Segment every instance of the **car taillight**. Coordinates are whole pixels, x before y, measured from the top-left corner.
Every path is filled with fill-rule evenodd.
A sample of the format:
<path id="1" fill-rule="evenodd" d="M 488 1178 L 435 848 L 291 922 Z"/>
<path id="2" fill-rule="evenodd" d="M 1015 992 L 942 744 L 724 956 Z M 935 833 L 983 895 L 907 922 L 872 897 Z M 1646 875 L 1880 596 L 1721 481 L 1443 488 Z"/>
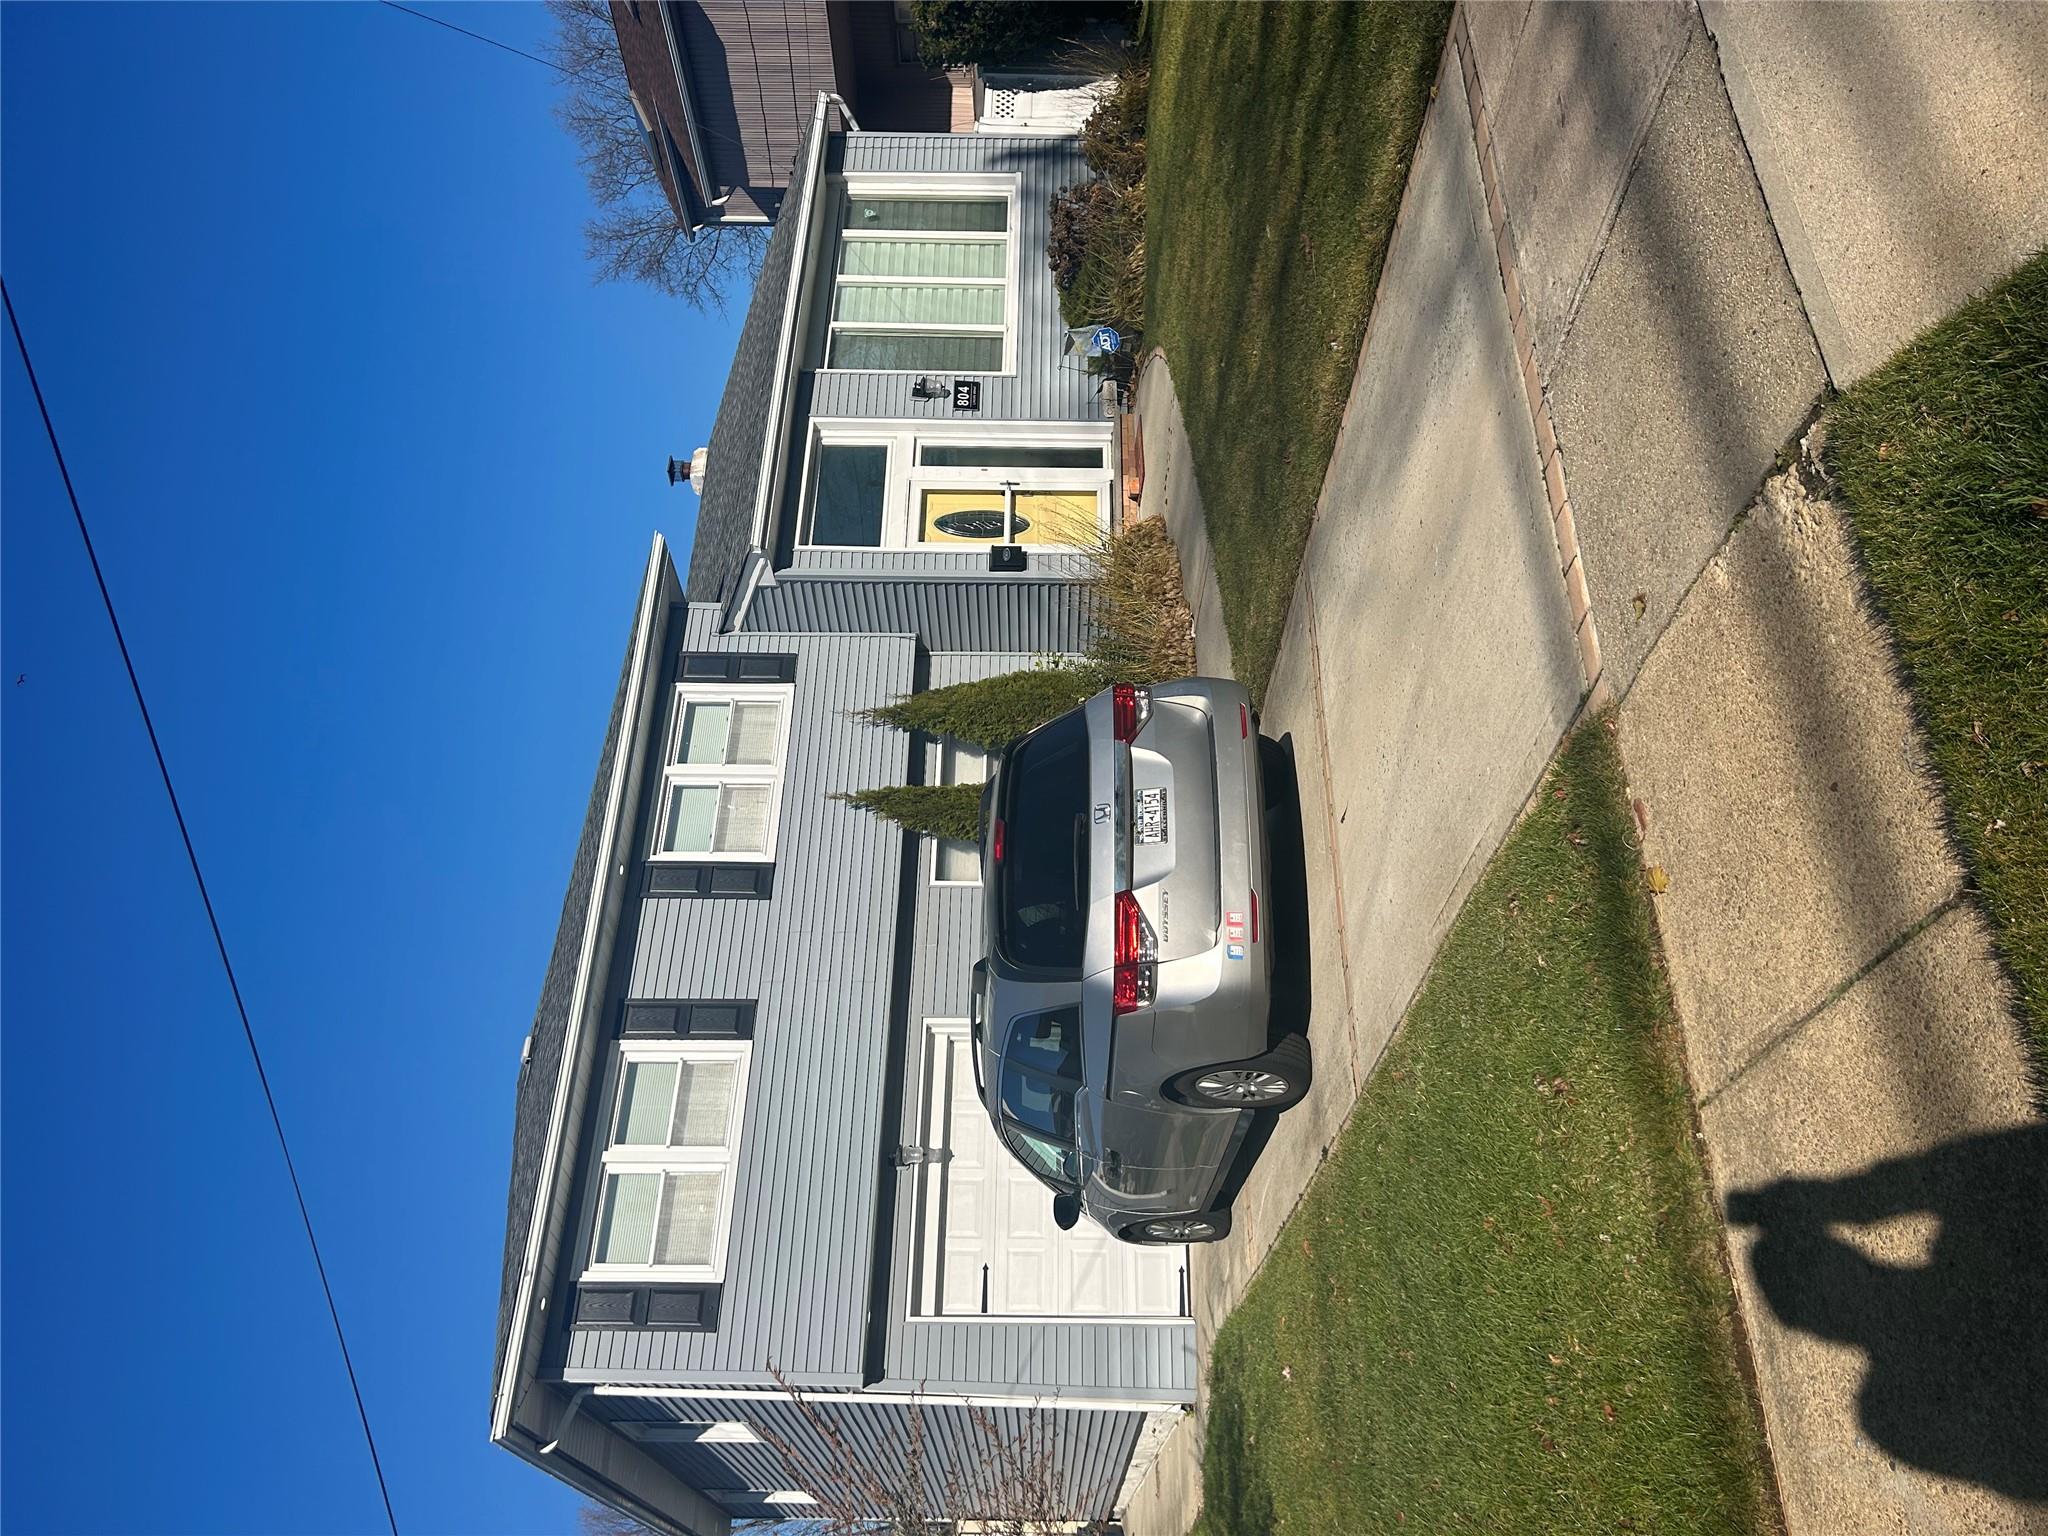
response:
<path id="1" fill-rule="evenodd" d="M 998 819 L 992 822 L 990 841 L 990 855 L 992 863 L 998 863 L 1003 859 L 1005 836 L 1005 823 Z"/>
<path id="2" fill-rule="evenodd" d="M 1113 731 L 1116 741 L 1131 743 L 1149 719 L 1151 711 L 1149 690 L 1125 684 L 1117 684 L 1112 689 Z"/>
<path id="3" fill-rule="evenodd" d="M 1116 1017 L 1152 1003 L 1156 987 L 1156 943 L 1133 892 L 1119 891 L 1115 897 L 1112 1014 Z"/>
<path id="4" fill-rule="evenodd" d="M 1259 939 L 1259 906 L 1256 891 L 1252 890 L 1249 894 L 1250 939 L 1255 944 Z"/>

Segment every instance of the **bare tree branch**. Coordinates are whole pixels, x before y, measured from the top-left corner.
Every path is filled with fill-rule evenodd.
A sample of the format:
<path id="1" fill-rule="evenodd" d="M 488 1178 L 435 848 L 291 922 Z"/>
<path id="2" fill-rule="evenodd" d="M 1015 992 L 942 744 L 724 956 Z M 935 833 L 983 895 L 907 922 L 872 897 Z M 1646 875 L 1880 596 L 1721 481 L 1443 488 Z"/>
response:
<path id="1" fill-rule="evenodd" d="M 564 79 L 566 94 L 556 109 L 559 120 L 579 146 L 579 161 L 598 211 L 585 227 L 586 251 L 600 281 L 641 280 L 697 309 L 723 311 L 729 294 L 751 282 L 758 270 L 768 237 L 763 226 L 711 226 L 692 234 L 668 200 L 633 103 L 607 0 L 547 0 L 557 30 L 547 52 Z"/>

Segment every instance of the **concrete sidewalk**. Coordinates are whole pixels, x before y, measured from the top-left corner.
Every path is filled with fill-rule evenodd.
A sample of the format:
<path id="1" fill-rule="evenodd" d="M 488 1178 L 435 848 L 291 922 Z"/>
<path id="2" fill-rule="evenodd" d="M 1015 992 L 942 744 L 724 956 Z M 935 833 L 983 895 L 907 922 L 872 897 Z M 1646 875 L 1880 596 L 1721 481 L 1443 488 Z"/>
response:
<path id="1" fill-rule="evenodd" d="M 2048 1155 L 2029 1101 L 2026 1057 L 1984 921 L 1968 900 L 1907 696 L 1894 675 L 1887 636 L 1864 602 L 1842 515 L 1789 472 L 1774 479 L 1689 596 L 1619 710 L 1620 741 L 1646 825 L 1645 854 L 1670 880 L 1658 910 L 1715 1192 L 1731 1215 L 1729 1245 L 1790 1532 L 2017 1533 L 2047 1529 L 2048 1455 Z"/>
<path id="2" fill-rule="evenodd" d="M 1280 1120 L 1234 1206 L 1235 1227 L 1227 1241 L 1192 1251 L 1191 1294 L 1203 1371 L 1217 1326 L 1234 1309 L 1333 1141 L 1415 992 L 1464 897 L 1528 799 L 1585 689 L 1458 69 L 1447 60 L 1387 259 L 1382 292 L 1403 296 L 1376 313 L 1262 710 L 1262 731 L 1291 745 L 1301 790 L 1311 929 L 1313 1093 Z M 1148 473 L 1142 501 L 1173 533 L 1197 613 L 1197 662 L 1206 670 L 1228 657 L 1200 616 L 1213 570 L 1167 361 L 1154 357 L 1138 387 Z M 1174 1433 L 1125 1515 L 1132 1536 L 1183 1532 L 1198 1510 L 1202 1409 Z M 1412 387 L 1417 368 L 1433 382 L 1426 395 Z"/>
<path id="3" fill-rule="evenodd" d="M 1651 861 L 1670 875 L 1660 914 L 1715 1190 L 1728 1204 L 1736 1276 L 1790 1532 L 2048 1531 L 2048 1137 L 2027 1099 L 2024 1054 L 1880 628 L 1869 615 L 1839 515 L 1793 474 L 1755 492 L 1829 380 L 1855 376 L 2048 235 L 2048 7 L 1826 6 L 1542 5 L 1464 4 L 1428 116 L 1267 702 L 1267 729 L 1291 735 L 1301 771 L 1314 917 L 1316 1097 L 1286 1118 L 1239 1204 L 1239 1232 L 1194 1263 L 1202 1356 L 1335 1135 L 1461 901 L 1592 679 L 1613 699 Z M 1156 364 L 1140 391 L 1149 451 L 1156 430 L 1184 466 L 1171 491 L 1148 490 L 1196 576 L 1210 568 L 1169 374 Z M 1134 1536 L 1185 1531 L 1199 1509 L 1199 1416 L 1179 1430 L 1128 1514 Z"/>

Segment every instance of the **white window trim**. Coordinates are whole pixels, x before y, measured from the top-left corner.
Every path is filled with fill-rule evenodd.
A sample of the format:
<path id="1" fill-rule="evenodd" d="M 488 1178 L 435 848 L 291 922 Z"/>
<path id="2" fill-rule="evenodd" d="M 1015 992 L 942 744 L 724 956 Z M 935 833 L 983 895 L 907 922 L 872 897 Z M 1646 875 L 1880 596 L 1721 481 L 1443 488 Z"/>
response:
<path id="1" fill-rule="evenodd" d="M 746 1117 L 746 1095 L 750 1074 L 751 1042 L 743 1040 L 621 1040 L 615 1058 L 603 1134 L 605 1141 L 588 1231 L 584 1280 L 594 1282 L 643 1281 L 721 1282 L 724 1278 L 740 1143 Z M 598 1231 L 603 1219 L 605 1178 L 612 1172 L 715 1171 L 722 1172 L 719 1206 L 713 1218 L 711 1262 L 701 1265 L 607 1264 L 596 1261 Z M 628 1063 L 637 1061 L 672 1062 L 734 1062 L 736 1066 L 726 1140 L 715 1156 L 709 1148 L 680 1148 L 612 1145 Z"/>
<path id="2" fill-rule="evenodd" d="M 843 279 L 835 270 L 821 274 L 825 288 L 825 332 L 819 372 L 911 377 L 944 373 L 967 378 L 1015 377 L 1018 371 L 1020 232 L 1018 227 L 1020 175 L 963 175 L 940 173 L 871 175 L 858 173 L 834 178 L 830 192 L 835 210 L 839 198 L 976 199 L 1002 197 L 1007 203 L 1005 231 L 835 231 L 840 239 L 883 239 L 1004 240 L 1007 245 L 1004 321 L 1001 327 L 920 323 L 846 322 L 845 329 L 909 334 L 924 330 L 952 334 L 1003 335 L 1003 363 L 999 370 L 891 369 L 849 369 L 830 366 L 832 334 L 841 324 L 832 318 L 834 290 L 842 280 L 860 284 L 916 282 L 926 285 L 994 286 L 996 279 L 927 279 L 879 278 L 863 275 Z"/>
<path id="3" fill-rule="evenodd" d="M 783 778 L 793 707 L 793 684 L 682 683 L 675 686 L 670 716 L 663 739 L 663 761 L 652 822 L 649 858 L 655 862 L 678 863 L 730 862 L 739 863 L 771 863 L 775 856 Z M 680 784 L 767 786 L 769 804 L 762 851 L 669 852 L 664 850 L 671 787 Z M 711 702 L 742 703 L 775 701 L 780 704 L 773 761 L 764 765 L 720 764 L 678 764 L 673 761 L 689 703 Z"/>
<path id="4" fill-rule="evenodd" d="M 926 489 L 995 487 L 1005 478 L 1029 477 L 1021 491 L 1095 490 L 1097 497 L 1097 530 L 1105 535 L 1110 526 L 1117 472 L 1113 430 L 1108 424 L 1084 422 L 1000 423 L 904 418 L 819 418 L 812 420 L 804 451 L 795 547 L 802 550 L 871 551 L 878 549 L 931 554 L 956 554 L 982 547 L 963 542 L 931 543 L 912 538 L 919 495 Z M 880 446 L 887 449 L 882 527 L 879 545 L 850 545 L 813 542 L 809 536 L 816 495 L 819 450 L 827 447 Z M 941 443 L 982 443 L 1023 448 L 1102 447 L 1102 469 L 1021 469 L 926 466 L 918 462 L 921 447 Z M 1031 544 L 1028 548 L 1047 555 L 1084 553 L 1084 545 Z"/>
<path id="5" fill-rule="evenodd" d="M 986 775 L 990 754 L 984 749 L 948 737 L 931 743 L 929 749 L 930 772 L 934 783 L 950 785 L 956 782 L 946 776 L 947 748 L 972 750 L 981 756 L 984 770 L 983 780 L 970 782 L 986 783 Z M 982 882 L 978 870 L 974 879 L 964 880 L 941 879 L 939 875 L 939 856 L 943 844 L 951 840 L 930 835 L 925 838 L 930 850 L 928 860 L 929 884 L 935 888 L 956 890 L 981 888 Z"/>

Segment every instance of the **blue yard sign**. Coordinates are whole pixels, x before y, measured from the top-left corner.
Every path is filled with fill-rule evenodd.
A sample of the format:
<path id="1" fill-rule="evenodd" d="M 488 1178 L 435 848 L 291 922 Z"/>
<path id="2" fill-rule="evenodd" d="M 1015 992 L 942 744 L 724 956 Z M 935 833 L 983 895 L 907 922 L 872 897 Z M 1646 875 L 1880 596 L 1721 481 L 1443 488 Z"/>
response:
<path id="1" fill-rule="evenodd" d="M 1089 356 L 1097 356 L 1117 352 L 1122 341 L 1119 332 L 1111 326 L 1105 325 L 1096 328 L 1090 336 L 1088 347 Z"/>

